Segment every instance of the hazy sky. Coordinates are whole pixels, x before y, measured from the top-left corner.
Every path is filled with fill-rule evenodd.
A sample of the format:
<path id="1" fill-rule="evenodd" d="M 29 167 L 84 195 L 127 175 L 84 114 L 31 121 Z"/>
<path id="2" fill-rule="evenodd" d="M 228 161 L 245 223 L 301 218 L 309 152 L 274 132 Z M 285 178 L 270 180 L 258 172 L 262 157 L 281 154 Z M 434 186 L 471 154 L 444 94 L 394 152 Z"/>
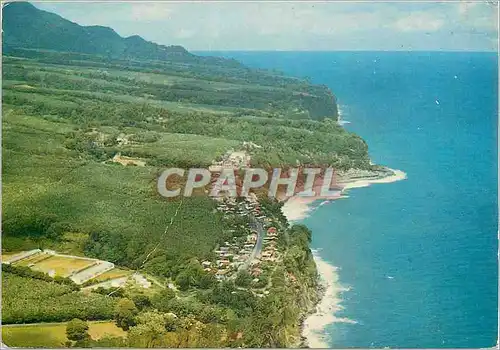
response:
<path id="1" fill-rule="evenodd" d="M 135 2 L 53 3 L 48 2 L 34 3 L 39 8 L 56 13 L 70 20 L 83 25 L 99 25 L 110 26 L 123 36 L 138 34 L 144 38 L 162 44 L 179 44 L 190 50 L 469 50 L 484 51 L 497 50 L 498 31 L 497 8 L 495 2 L 379 2 L 375 3 L 347 1 L 343 2 L 234 2 L 230 1 L 208 2 L 190 2 L 184 1 L 148 2 Z"/>

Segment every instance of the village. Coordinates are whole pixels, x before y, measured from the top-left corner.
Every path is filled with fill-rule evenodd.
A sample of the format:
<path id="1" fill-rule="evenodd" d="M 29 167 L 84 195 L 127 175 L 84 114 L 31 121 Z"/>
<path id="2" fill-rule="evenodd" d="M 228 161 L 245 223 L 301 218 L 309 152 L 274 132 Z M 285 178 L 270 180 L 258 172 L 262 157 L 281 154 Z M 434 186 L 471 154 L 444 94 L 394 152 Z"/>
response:
<path id="1" fill-rule="evenodd" d="M 233 236 L 231 241 L 227 241 L 217 247 L 214 251 L 216 258 L 212 261 L 206 260 L 201 262 L 202 266 L 206 272 L 213 273 L 218 281 L 223 281 L 229 279 L 236 279 L 239 272 L 246 271 L 253 277 L 252 284 L 261 288 L 266 287 L 268 283 L 264 279 L 265 271 L 273 269 L 273 264 L 280 259 L 277 243 L 279 232 L 274 223 L 274 218 L 261 207 L 257 197 L 253 192 L 245 197 L 238 197 L 226 196 L 214 198 L 217 202 L 217 210 L 223 214 L 226 220 L 237 219 L 237 224 L 229 230 Z M 251 157 L 247 152 L 248 150 L 262 147 L 250 142 L 243 142 L 243 150 L 237 151 L 229 150 L 218 160 L 213 161 L 209 170 L 217 172 L 226 169 L 239 170 L 250 167 Z M 264 294 L 257 293 L 258 297 Z"/>
<path id="2" fill-rule="evenodd" d="M 273 220 L 264 212 L 255 196 L 236 198 L 228 197 L 218 198 L 217 210 L 222 212 L 228 220 L 235 217 L 243 219 L 244 224 L 240 224 L 229 231 L 234 234 L 233 239 L 217 247 L 214 252 L 216 257 L 214 261 L 205 260 L 201 264 L 206 272 L 214 273 L 217 280 L 235 279 L 240 271 L 248 271 L 253 278 L 252 283 L 261 288 L 266 286 L 267 282 L 263 285 L 259 282 L 265 270 L 272 268 L 273 263 L 280 259 L 277 243 L 279 233 L 277 228 L 273 226 Z"/>

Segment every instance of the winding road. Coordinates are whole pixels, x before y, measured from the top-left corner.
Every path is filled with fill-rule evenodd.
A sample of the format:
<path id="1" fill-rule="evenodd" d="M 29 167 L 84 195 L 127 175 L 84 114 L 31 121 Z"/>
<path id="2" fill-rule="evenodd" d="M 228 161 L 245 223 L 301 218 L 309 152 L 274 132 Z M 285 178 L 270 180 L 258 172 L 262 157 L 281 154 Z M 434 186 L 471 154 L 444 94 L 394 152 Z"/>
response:
<path id="1" fill-rule="evenodd" d="M 259 257 L 262 251 L 263 243 L 263 239 L 265 235 L 265 230 L 263 224 L 260 222 L 252 215 L 251 217 L 250 227 L 257 232 L 257 240 L 255 245 L 248 259 L 239 268 L 240 272 L 243 269 L 247 269 L 252 261 L 256 258 Z"/>

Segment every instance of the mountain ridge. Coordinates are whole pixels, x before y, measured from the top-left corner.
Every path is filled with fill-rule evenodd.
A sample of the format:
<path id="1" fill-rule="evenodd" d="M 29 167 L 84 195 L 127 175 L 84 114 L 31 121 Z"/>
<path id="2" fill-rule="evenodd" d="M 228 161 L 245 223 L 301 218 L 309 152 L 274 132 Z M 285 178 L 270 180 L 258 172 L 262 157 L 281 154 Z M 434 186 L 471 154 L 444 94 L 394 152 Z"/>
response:
<path id="1" fill-rule="evenodd" d="M 71 52 L 106 56 L 112 58 L 144 59 L 149 60 L 179 60 L 200 62 L 212 65 L 222 65 L 230 67 L 242 67 L 243 65 L 235 60 L 216 57 L 209 57 L 197 56 L 189 52 L 183 47 L 179 45 L 162 45 L 146 40 L 138 35 L 123 37 L 110 27 L 98 25 L 83 26 L 64 18 L 60 15 L 39 9 L 28 2 L 13 2 L 4 6 L 2 23 L 3 33 L 3 49 L 6 53 L 15 48 L 51 50 L 66 52 Z M 55 36 L 58 40 L 54 41 Z"/>
<path id="2" fill-rule="evenodd" d="M 279 97 L 261 89 L 244 90 L 237 92 L 224 89 L 220 90 L 212 88 L 204 94 L 215 104 L 214 96 L 221 103 L 235 107 L 254 108 L 265 108 L 277 104 L 290 115 L 304 110 L 312 119 L 338 118 L 338 109 L 335 96 L 326 86 L 312 84 L 304 79 L 288 77 L 282 74 L 267 70 L 251 68 L 232 58 L 201 56 L 188 52 L 184 47 L 176 45 L 165 46 L 148 41 L 138 35 L 123 37 L 110 27 L 99 25 L 82 26 L 53 13 L 38 9 L 29 2 L 12 2 L 3 7 L 3 55 L 9 56 L 43 60 L 46 64 L 83 64 L 98 65 L 108 68 L 112 67 L 129 70 L 146 70 L 151 73 L 166 72 L 188 78 L 207 79 L 212 82 L 221 81 L 243 84 L 257 84 L 282 89 Z M 258 104 L 245 104 L 249 93 L 262 101 Z M 193 91 L 187 93 L 193 95 Z"/>

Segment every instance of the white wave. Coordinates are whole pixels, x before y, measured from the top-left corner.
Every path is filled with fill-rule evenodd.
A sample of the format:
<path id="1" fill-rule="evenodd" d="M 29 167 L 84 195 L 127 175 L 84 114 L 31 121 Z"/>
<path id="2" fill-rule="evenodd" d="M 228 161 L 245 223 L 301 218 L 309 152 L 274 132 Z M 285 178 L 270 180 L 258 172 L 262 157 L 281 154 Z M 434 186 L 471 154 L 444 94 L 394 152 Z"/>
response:
<path id="1" fill-rule="evenodd" d="M 343 119 L 344 116 L 346 115 L 345 110 L 345 106 L 341 105 L 338 105 L 337 109 L 338 113 L 338 124 L 342 126 L 342 125 L 349 124 L 352 122 Z"/>
<path id="2" fill-rule="evenodd" d="M 320 278 L 322 284 L 324 288 L 324 294 L 321 300 L 316 307 L 316 312 L 307 317 L 303 325 L 303 336 L 307 339 L 307 343 L 310 348 L 329 348 L 328 339 L 328 335 L 324 330 L 329 325 L 337 322 L 342 323 L 356 324 L 356 321 L 343 317 L 337 317 L 335 314 L 343 309 L 342 304 L 341 293 L 351 290 L 348 288 L 339 284 L 338 268 L 328 263 L 320 257 L 316 249 L 313 254 Z"/>
<path id="3" fill-rule="evenodd" d="M 345 106 L 343 105 L 337 105 L 337 109 L 339 117 L 339 118 L 345 115 Z"/>

